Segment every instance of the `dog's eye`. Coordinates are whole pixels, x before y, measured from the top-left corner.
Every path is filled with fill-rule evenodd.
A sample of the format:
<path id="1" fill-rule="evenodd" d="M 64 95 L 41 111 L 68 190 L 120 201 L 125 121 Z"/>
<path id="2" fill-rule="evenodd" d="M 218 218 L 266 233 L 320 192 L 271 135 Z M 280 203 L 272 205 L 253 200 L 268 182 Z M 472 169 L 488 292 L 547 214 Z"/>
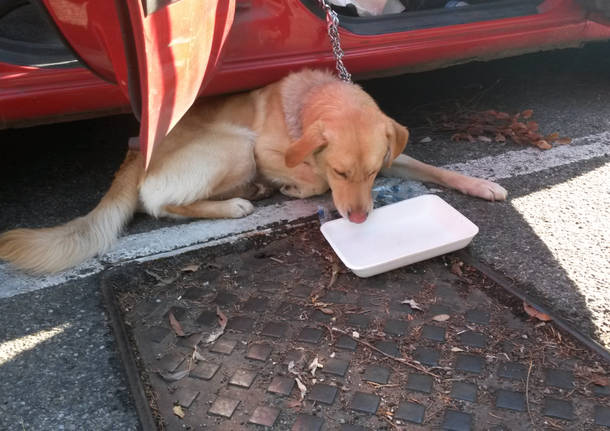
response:
<path id="1" fill-rule="evenodd" d="M 334 173 L 339 176 L 345 179 L 347 179 L 347 174 L 344 172 L 339 171 L 335 169 L 333 169 Z"/>

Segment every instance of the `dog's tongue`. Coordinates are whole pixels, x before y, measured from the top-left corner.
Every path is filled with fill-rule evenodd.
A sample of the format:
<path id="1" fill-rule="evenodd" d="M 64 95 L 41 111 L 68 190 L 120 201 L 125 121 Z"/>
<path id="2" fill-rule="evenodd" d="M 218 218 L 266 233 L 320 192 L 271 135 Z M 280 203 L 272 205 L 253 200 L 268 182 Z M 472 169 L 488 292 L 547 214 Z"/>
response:
<path id="1" fill-rule="evenodd" d="M 356 223 L 363 223 L 367 218 L 367 214 L 364 212 L 351 212 L 348 217 L 351 222 Z"/>

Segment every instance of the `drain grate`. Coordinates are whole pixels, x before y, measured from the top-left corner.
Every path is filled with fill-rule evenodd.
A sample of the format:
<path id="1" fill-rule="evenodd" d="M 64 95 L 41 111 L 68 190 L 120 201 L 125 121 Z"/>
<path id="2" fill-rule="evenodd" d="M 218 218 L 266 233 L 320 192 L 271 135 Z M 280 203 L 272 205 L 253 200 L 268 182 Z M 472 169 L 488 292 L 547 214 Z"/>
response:
<path id="1" fill-rule="evenodd" d="M 417 424 L 419 429 L 474 430 L 500 429 L 521 430 L 544 429 L 590 430 L 610 427 L 609 387 L 601 385 L 607 377 L 607 363 L 550 324 L 529 320 L 516 309 L 500 303 L 495 292 L 501 288 L 472 267 L 464 266 L 461 277 L 452 273 L 449 258 L 440 258 L 363 280 L 344 270 L 315 228 L 302 228 L 279 238 L 263 238 L 266 243 L 240 247 L 240 251 L 203 250 L 160 261 L 120 268 L 105 278 L 107 298 L 119 305 L 112 317 L 128 331 L 119 339 L 132 385 L 141 386 L 150 408 L 139 409 L 144 423 L 154 417 L 159 429 L 207 429 L 230 430 L 270 428 L 280 430 L 379 430 Z M 229 320 L 223 334 L 213 344 L 204 341 L 219 328 L 218 311 Z M 186 335 L 178 337 L 168 321 L 170 311 Z M 129 354 L 136 359 L 137 368 L 130 368 Z"/>

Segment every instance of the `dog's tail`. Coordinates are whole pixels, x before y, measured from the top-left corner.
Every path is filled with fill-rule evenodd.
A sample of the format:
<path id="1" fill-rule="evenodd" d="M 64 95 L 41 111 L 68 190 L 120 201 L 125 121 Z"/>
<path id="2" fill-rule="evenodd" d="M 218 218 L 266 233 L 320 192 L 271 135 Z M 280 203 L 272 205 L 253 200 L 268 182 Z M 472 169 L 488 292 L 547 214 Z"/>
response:
<path id="1" fill-rule="evenodd" d="M 143 167 L 142 159 L 138 152 L 129 151 L 126 158 L 116 175 L 109 190 L 96 207 L 88 214 L 56 227 L 36 229 L 17 229 L 5 232 L 0 237 L 0 258 L 10 262 L 18 268 L 37 274 L 58 272 L 73 266 L 110 248 L 117 238 L 125 224 L 132 218 L 138 203 L 138 185 Z"/>

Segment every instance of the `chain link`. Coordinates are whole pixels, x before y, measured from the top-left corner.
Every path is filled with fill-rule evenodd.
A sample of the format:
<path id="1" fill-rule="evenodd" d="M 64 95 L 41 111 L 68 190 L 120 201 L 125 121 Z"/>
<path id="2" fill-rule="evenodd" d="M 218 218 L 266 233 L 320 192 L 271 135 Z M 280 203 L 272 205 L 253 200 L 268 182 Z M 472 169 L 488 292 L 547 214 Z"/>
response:
<path id="1" fill-rule="evenodd" d="M 345 67 L 342 60 L 344 53 L 341 47 L 338 29 L 339 23 L 339 19 L 336 12 L 331 7 L 327 0 L 318 0 L 321 7 L 325 10 L 326 14 L 327 29 L 336 63 L 336 68 L 340 79 L 346 82 L 351 82 L 351 75 Z"/>

